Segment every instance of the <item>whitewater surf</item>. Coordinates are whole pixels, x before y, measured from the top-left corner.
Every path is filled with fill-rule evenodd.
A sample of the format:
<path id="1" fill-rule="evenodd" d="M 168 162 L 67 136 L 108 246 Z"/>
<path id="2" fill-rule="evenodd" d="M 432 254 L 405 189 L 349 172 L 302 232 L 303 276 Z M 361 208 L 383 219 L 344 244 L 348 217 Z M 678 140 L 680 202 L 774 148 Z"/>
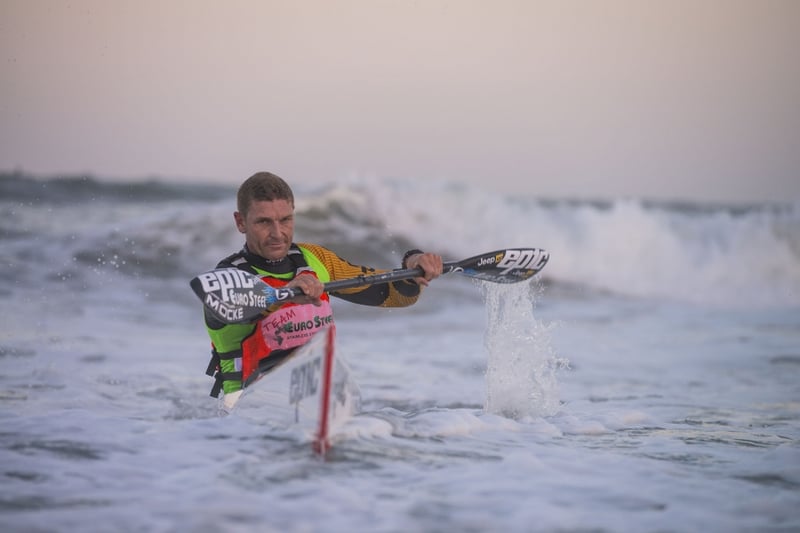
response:
<path id="1" fill-rule="evenodd" d="M 235 188 L 179 183 L 112 183 L 85 177 L 48 180 L 11 174 L 0 177 L 0 416 L 0 528 L 4 531 L 287 531 L 634 531 L 792 531 L 800 529 L 800 245 L 800 208 L 796 204 L 712 205 L 624 199 L 548 199 L 510 195 L 431 180 L 345 180 L 322 187 L 297 185 L 297 239 L 324 243 L 354 262 L 390 269 L 399 266 L 403 251 L 416 247 L 457 259 L 501 247 L 539 246 L 552 254 L 546 268 L 530 282 L 500 286 L 454 274 L 438 278 L 411 309 L 374 309 L 334 301 L 338 349 L 360 391 L 361 407 L 335 434 L 325 462 L 310 449 L 310 433 L 271 425 L 243 415 L 221 416 L 206 373 L 209 349 L 201 304 L 186 282 L 243 244 L 233 224 Z"/>

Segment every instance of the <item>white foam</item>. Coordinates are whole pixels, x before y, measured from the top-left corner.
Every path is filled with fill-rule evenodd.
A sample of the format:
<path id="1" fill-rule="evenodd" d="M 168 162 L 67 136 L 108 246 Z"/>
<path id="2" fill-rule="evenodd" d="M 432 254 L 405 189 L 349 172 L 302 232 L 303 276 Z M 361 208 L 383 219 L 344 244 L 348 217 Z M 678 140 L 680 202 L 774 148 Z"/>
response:
<path id="1" fill-rule="evenodd" d="M 433 181 L 353 179 L 349 186 L 360 207 L 369 211 L 359 217 L 381 222 L 390 234 L 403 237 L 426 249 L 445 251 L 455 260 L 491 250 L 517 246 L 542 247 L 551 252 L 551 260 L 542 275 L 553 280 L 575 283 L 625 294 L 724 305 L 800 305 L 800 208 L 796 205 L 750 208 L 650 205 L 638 200 L 618 200 L 601 204 L 582 202 L 541 203 L 534 198 L 507 197 L 473 186 Z M 344 196 L 340 186 L 336 191 L 337 197 Z"/>

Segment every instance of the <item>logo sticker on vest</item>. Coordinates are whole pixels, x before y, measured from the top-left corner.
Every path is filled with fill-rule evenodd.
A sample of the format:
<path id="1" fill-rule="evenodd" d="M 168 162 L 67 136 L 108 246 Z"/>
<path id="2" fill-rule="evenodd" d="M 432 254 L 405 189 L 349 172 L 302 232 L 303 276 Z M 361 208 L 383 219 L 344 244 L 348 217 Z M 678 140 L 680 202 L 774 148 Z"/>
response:
<path id="1" fill-rule="evenodd" d="M 261 332 L 265 341 L 270 349 L 290 349 L 304 344 L 321 328 L 333 322 L 332 310 L 329 302 L 324 301 L 320 307 L 309 304 L 289 306 L 278 310 L 260 321 Z"/>

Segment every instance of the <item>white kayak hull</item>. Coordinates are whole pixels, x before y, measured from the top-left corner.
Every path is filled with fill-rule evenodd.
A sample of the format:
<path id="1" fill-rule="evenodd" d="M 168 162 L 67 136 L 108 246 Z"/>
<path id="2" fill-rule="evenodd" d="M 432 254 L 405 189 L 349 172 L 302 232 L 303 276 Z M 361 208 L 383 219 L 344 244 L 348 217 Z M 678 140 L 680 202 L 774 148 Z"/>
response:
<path id="1" fill-rule="evenodd" d="M 222 409 L 226 412 L 277 428 L 299 430 L 303 436 L 310 439 L 315 450 L 320 453 L 325 453 L 339 430 L 360 409 L 360 394 L 349 369 L 342 359 L 335 356 L 335 328 L 329 327 L 319 332 L 308 342 L 267 373 L 242 391 L 224 395 L 221 401 Z"/>

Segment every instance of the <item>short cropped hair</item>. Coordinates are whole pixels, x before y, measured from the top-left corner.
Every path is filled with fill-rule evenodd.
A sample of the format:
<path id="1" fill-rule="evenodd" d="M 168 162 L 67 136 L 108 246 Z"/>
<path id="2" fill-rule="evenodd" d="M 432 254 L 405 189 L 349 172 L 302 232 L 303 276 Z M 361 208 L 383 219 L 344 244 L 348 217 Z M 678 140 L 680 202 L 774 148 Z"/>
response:
<path id="1" fill-rule="evenodd" d="M 237 196 L 237 207 L 239 212 L 246 217 L 248 209 L 253 201 L 272 201 L 281 199 L 289 202 L 294 208 L 294 198 L 293 193 L 290 187 L 283 179 L 276 175 L 269 172 L 258 172 L 243 182 L 238 191 Z"/>

